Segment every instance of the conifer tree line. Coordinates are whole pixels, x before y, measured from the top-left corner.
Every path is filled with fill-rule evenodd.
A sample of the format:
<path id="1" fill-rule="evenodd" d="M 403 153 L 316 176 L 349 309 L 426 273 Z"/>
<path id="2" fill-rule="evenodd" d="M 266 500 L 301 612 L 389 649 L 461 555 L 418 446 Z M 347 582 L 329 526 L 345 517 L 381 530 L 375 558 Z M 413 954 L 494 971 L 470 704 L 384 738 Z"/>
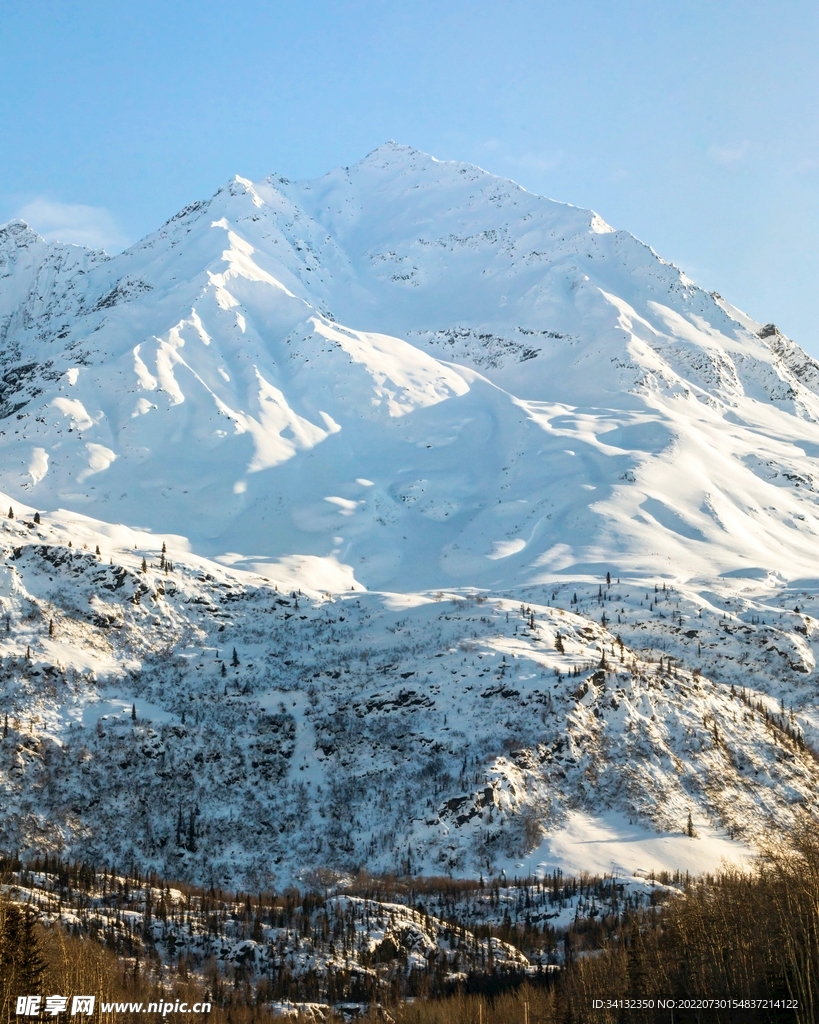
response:
<path id="1" fill-rule="evenodd" d="M 35 907 L 11 903 L 0 896 L 0 1024 L 16 1020 L 14 1002 L 18 994 L 81 993 L 108 1000 L 155 1001 L 161 997 L 213 1001 L 212 1020 L 226 1023 L 275 1019 L 268 1004 L 274 1000 L 331 1003 L 361 1001 L 372 1005 L 367 1021 L 393 1020 L 397 1024 L 577 1024 L 669 1021 L 668 1010 L 656 1006 L 657 998 L 768 998 L 781 1006 L 749 1014 L 721 1008 L 702 1013 L 675 1010 L 674 1022 L 751 1020 L 810 1024 L 819 1012 L 819 842 L 806 829 L 790 849 L 772 851 L 749 870 L 732 869 L 698 879 L 668 878 L 683 893 L 665 898 L 659 888 L 656 906 L 578 920 L 561 937 L 563 954 L 556 969 L 522 970 L 484 960 L 455 978 L 434 958 L 425 969 L 409 966 L 398 948 L 386 941 L 365 959 L 370 971 L 331 970 L 323 979 L 314 973 L 298 978 L 282 968 L 276 975 L 235 968 L 226 976 L 212 966 L 197 972 L 181 956 L 170 974 L 152 965 L 136 935 L 130 947 L 113 947 L 87 930 L 41 925 Z M 308 924 L 323 907 L 331 880 L 324 879 L 318 892 L 229 896 L 231 910 L 226 913 L 228 894 L 205 889 L 192 896 L 208 919 L 246 922 L 255 941 L 263 941 L 263 920 L 308 939 Z M 441 903 L 454 908 L 473 888 L 489 896 L 511 883 L 362 877 L 353 887 L 368 897 L 387 901 L 399 894 L 410 905 L 436 891 Z M 89 866 L 53 861 L 36 866 L 55 875 L 79 896 L 99 884 L 100 876 Z M 523 948 L 533 937 L 524 930 L 474 925 L 473 935 L 495 933 Z M 621 1010 L 595 1007 L 594 999 L 655 999 L 655 1008 Z M 343 916 L 325 937 L 340 948 L 355 940 Z M 117 880 L 106 874 L 117 899 L 148 881 L 137 876 Z M 159 919 L 169 912 L 163 897 L 149 911 Z M 576 887 L 587 883 L 555 877 L 550 885 Z M 179 813 L 180 833 L 191 826 Z M 797 1008 L 784 1009 L 785 1000 L 796 1000 Z M 344 1019 L 331 1013 L 327 1021 Z"/>

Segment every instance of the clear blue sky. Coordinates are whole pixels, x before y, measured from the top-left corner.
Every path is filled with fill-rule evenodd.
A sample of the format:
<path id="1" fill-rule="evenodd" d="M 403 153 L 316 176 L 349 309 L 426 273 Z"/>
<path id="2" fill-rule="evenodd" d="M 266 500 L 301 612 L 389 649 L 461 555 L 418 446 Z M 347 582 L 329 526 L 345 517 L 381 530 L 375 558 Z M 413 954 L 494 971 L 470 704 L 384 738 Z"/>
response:
<path id="1" fill-rule="evenodd" d="M 390 137 L 445 158 L 468 159 L 550 197 L 597 209 L 612 225 L 632 231 L 711 290 L 715 289 L 758 319 L 775 323 L 818 356 L 819 210 L 819 4 L 799 1 L 563 0 L 242 0 L 138 0 L 0 0 L 0 221 L 21 214 L 43 232 L 104 243 L 112 250 L 140 237 L 188 202 L 211 193 L 235 172 L 254 179 L 275 171 L 293 178 L 317 176 L 337 165 L 352 163 Z"/>

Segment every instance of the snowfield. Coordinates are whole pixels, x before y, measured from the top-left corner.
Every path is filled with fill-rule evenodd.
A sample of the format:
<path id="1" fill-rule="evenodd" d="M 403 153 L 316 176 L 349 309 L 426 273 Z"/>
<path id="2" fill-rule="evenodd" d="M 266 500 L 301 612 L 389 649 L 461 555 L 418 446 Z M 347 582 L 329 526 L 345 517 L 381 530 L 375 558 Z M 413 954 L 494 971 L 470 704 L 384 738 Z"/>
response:
<path id="1" fill-rule="evenodd" d="M 234 180 L 117 257 L 42 240 L 19 220 L 0 228 L 0 503 L 15 513 L 0 528 L 0 715 L 9 723 L 0 745 L 0 847 L 45 850 L 222 886 L 284 887 L 315 867 L 455 875 L 590 870 L 635 876 L 657 870 L 699 870 L 751 855 L 817 811 L 819 588 L 819 365 L 773 326 L 756 323 L 596 214 L 545 199 L 470 165 L 444 162 L 390 142 L 357 164 L 310 182 Z"/>

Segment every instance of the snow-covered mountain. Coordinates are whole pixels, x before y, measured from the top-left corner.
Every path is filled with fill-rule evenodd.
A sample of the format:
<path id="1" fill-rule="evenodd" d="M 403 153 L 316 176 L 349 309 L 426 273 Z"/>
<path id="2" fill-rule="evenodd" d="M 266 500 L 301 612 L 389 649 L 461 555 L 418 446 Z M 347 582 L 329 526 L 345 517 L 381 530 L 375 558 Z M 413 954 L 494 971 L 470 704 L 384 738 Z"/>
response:
<path id="1" fill-rule="evenodd" d="M 44 509 L 58 507 L 187 537 L 192 550 L 211 556 L 233 552 L 253 565 L 305 556 L 321 559 L 326 586 L 400 589 L 454 585 L 509 586 L 564 572 L 699 574 L 750 567 L 812 575 L 818 526 L 813 495 L 819 475 L 819 366 L 772 327 L 763 328 L 692 282 L 625 231 L 613 231 L 594 213 L 550 201 L 469 165 L 444 162 L 390 143 L 351 167 L 304 184 L 273 177 L 256 184 L 237 178 L 208 201 L 194 204 L 117 258 L 43 241 L 18 221 L 0 235 L 0 326 L 4 413 L 0 486 L 14 498 Z"/>
<path id="2" fill-rule="evenodd" d="M 0 227 L 0 499 L 17 510 L 4 524 L 0 714 L 10 713 L 10 738 L 0 745 L 0 779 L 7 808 L 2 844 L 31 849 L 49 845 L 122 863 L 129 857 L 179 876 L 280 884 L 305 864 L 467 872 L 560 860 L 556 828 L 602 845 L 641 827 L 682 835 L 689 811 L 713 855 L 751 847 L 813 806 L 816 780 L 816 622 L 809 614 L 819 578 L 819 365 L 771 325 L 759 325 L 594 213 L 551 201 L 478 169 L 391 144 L 314 182 L 235 180 L 117 257 L 44 241 L 20 221 Z M 179 840 L 179 810 L 194 820 L 195 844 Z M 671 867 L 691 856 L 677 845 L 657 861 Z"/>

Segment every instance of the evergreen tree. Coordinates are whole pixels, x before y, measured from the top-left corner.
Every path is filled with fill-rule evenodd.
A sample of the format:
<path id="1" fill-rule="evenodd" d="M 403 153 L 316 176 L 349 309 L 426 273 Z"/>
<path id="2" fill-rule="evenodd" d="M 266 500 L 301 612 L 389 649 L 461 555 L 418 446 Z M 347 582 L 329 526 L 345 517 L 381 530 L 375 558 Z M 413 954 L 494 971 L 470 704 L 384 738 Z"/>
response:
<path id="1" fill-rule="evenodd" d="M 137 718 L 136 707 L 135 709 L 135 704 L 132 704 L 131 714 L 131 718 L 133 722 L 136 722 Z"/>
<path id="2" fill-rule="evenodd" d="M 12 507 L 11 506 L 9 507 L 8 518 L 10 519 L 14 519 L 14 512 Z"/>
<path id="3" fill-rule="evenodd" d="M 561 654 L 565 654 L 565 650 L 562 637 L 558 630 L 555 637 L 555 649 Z"/>
<path id="4" fill-rule="evenodd" d="M 640 932 L 639 925 L 635 922 L 631 926 L 627 940 L 626 957 L 626 964 L 628 979 L 628 987 L 629 995 L 639 997 L 647 994 L 647 979 L 648 973 L 643 938 Z"/>
<path id="5" fill-rule="evenodd" d="M 145 557 L 143 557 L 142 560 L 141 566 L 141 570 L 143 573 L 147 573 L 147 567 L 148 569 L 147 563 Z"/>
<path id="6" fill-rule="evenodd" d="M 8 735 L 8 712 L 5 715 L 3 731 L 3 738 L 6 738 Z"/>
<path id="7" fill-rule="evenodd" d="M 238 657 L 237 652 L 235 647 L 233 648 L 231 665 L 234 667 L 238 667 L 240 663 Z"/>
<path id="8" fill-rule="evenodd" d="M 48 633 L 50 637 L 54 637 L 54 623 L 53 619 L 50 619 L 49 622 Z"/>
<path id="9" fill-rule="evenodd" d="M 197 851 L 195 830 L 195 817 L 193 809 L 189 816 L 187 839 L 186 848 L 189 852 L 194 853 Z"/>
<path id="10" fill-rule="evenodd" d="M 40 514 L 39 512 L 35 512 L 33 518 L 34 523 L 36 524 L 40 524 L 41 520 Z"/>
<path id="11" fill-rule="evenodd" d="M 21 986 L 24 991 L 31 992 L 36 991 L 39 987 L 41 977 L 46 967 L 46 962 L 42 954 L 39 940 L 37 935 L 34 914 L 27 911 L 23 916 L 20 945 L 18 951 L 19 974 Z"/>
<path id="12" fill-rule="evenodd" d="M 25 913 L 13 904 L 6 904 L 5 909 L 3 927 L 0 933 L 0 988 L 20 994 L 34 995 L 39 993 L 41 979 L 46 967 L 35 925 L 34 915 L 29 911 Z"/>

